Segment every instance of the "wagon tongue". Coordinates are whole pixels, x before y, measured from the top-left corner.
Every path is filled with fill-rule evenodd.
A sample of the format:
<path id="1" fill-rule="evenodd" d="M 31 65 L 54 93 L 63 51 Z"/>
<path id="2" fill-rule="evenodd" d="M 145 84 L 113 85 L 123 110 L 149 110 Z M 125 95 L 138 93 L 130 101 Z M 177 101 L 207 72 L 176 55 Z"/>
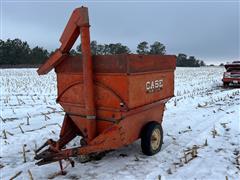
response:
<path id="1" fill-rule="evenodd" d="M 50 139 L 48 140 L 40 147 L 35 151 L 36 155 L 34 158 L 36 160 L 41 160 L 36 163 L 38 165 L 42 165 L 54 162 L 62 159 L 56 158 L 57 157 L 56 155 L 60 153 L 55 150 L 53 150 L 53 148 L 56 143 L 56 142 L 51 139 Z M 51 146 L 47 149 L 43 150 L 43 149 L 48 146 Z M 43 152 L 40 152 L 41 151 Z"/>
<path id="2" fill-rule="evenodd" d="M 41 165 L 57 161 L 58 160 L 53 161 L 53 159 L 55 152 L 51 151 L 53 150 L 47 149 L 41 152 L 42 153 L 36 154 L 37 155 L 33 158 L 36 160 L 41 160 L 36 163 L 37 165 Z M 35 151 L 36 153 L 38 152 L 36 151 Z"/>
<path id="3" fill-rule="evenodd" d="M 51 163 L 58 161 L 60 162 L 60 161 L 64 159 L 70 161 L 71 165 L 74 166 L 74 162 L 68 157 L 62 156 L 64 155 L 60 153 L 62 152 L 57 152 L 53 151 L 49 148 L 50 149 L 47 149 L 40 153 L 35 155 L 34 159 L 38 160 L 40 161 L 36 162 L 36 165 L 40 165 L 39 166 Z"/>
<path id="4" fill-rule="evenodd" d="M 34 157 L 36 160 L 40 160 L 39 161 L 35 163 L 40 166 L 46 164 L 52 163 L 57 161 L 62 160 L 62 157 L 59 157 L 55 155 L 58 153 L 53 152 L 48 149 L 39 154 Z"/>
<path id="5" fill-rule="evenodd" d="M 49 149 L 46 150 L 38 154 L 37 153 L 35 157 L 33 158 L 37 160 L 44 159 L 48 159 L 54 156 L 55 153 Z"/>
<path id="6" fill-rule="evenodd" d="M 42 152 L 45 154 L 40 153 L 42 154 L 36 155 L 34 158 L 37 160 L 41 160 L 37 162 L 35 163 L 40 166 L 42 165 L 51 163 L 61 160 L 61 159 L 54 158 L 54 154 L 50 152 Z"/>

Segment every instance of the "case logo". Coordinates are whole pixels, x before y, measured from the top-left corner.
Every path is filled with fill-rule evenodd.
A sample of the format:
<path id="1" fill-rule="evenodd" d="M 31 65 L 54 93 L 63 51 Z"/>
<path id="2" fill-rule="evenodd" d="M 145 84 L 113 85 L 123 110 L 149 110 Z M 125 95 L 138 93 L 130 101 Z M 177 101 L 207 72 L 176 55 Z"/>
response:
<path id="1" fill-rule="evenodd" d="M 155 91 L 160 91 L 163 87 L 163 80 L 159 79 L 161 80 L 157 80 L 147 81 L 145 85 L 146 91 L 148 93 L 157 92 Z"/>

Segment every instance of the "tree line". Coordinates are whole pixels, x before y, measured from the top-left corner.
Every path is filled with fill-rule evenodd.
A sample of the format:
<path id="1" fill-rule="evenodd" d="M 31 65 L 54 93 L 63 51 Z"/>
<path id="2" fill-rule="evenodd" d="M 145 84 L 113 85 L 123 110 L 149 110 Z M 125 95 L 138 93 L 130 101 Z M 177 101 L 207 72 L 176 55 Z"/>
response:
<path id="1" fill-rule="evenodd" d="M 0 39 L 0 65 L 38 65 L 43 63 L 54 51 L 50 52 L 48 50 L 38 46 L 31 48 L 27 42 L 19 39 L 8 39 L 4 41 Z M 126 46 L 120 43 L 98 44 L 97 41 L 91 41 L 91 50 L 93 55 L 107 55 L 122 54 L 126 53 L 131 54 L 131 50 Z M 166 54 L 166 49 L 165 45 L 157 41 L 150 45 L 145 41 L 138 43 L 136 53 L 139 54 L 149 54 L 162 55 Z M 177 66 L 186 67 L 194 67 L 205 66 L 204 62 L 196 59 L 194 56 L 188 56 L 184 54 L 178 54 L 177 59 Z M 81 55 L 81 45 L 77 45 L 76 49 L 72 49 L 70 52 L 71 55 Z"/>
<path id="2" fill-rule="evenodd" d="M 12 39 L 14 40 L 7 39 L 6 41 L 0 40 L 0 65 L 8 65 L 31 64 L 40 64 L 44 62 L 44 60 L 48 58 L 49 57 L 49 53 L 46 49 L 37 46 L 31 49 L 26 41 L 22 41 L 19 39 Z"/>
<path id="3" fill-rule="evenodd" d="M 203 62 L 205 61 L 199 60 L 198 60 L 193 56 L 189 56 L 189 57 L 185 54 L 180 53 L 179 55 L 178 53 L 177 60 L 177 66 L 180 67 L 196 67 L 205 66 L 207 65 Z"/>

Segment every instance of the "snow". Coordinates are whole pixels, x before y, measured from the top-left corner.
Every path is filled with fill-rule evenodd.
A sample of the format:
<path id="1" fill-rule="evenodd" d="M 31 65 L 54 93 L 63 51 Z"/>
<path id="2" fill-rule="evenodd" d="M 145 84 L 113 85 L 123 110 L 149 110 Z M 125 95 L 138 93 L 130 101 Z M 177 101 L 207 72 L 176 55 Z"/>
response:
<path id="1" fill-rule="evenodd" d="M 175 96 L 167 103 L 163 121 L 164 139 L 164 143 L 161 150 L 157 155 L 149 157 L 142 154 L 140 146 L 140 140 L 126 147 L 110 152 L 99 161 L 93 161 L 83 164 L 76 161 L 74 168 L 68 166 L 66 169 L 67 175 L 63 176 L 59 175 L 54 179 L 151 179 L 226 179 L 240 179 L 240 167 L 237 163 L 237 157 L 240 153 L 240 88 L 222 88 L 221 77 L 225 69 L 218 67 L 205 67 L 203 68 L 177 68 L 175 75 Z M 1 136 L 0 179 L 9 179 L 19 172 L 22 172 L 16 179 L 30 179 L 29 169 L 34 179 L 46 179 L 58 172 L 60 166 L 56 163 L 40 166 L 35 165 L 34 156 L 34 149 L 50 138 L 57 140 L 64 113 L 61 107 L 55 102 L 56 96 L 56 78 L 54 72 L 44 76 L 38 76 L 35 69 L 5 69 L 0 71 L 1 101 L 1 112 L 0 117 L 1 125 L 0 134 Z M 184 152 L 188 150 L 192 153 L 192 148 L 197 149 L 197 156 L 190 160 L 192 155 L 186 155 L 187 161 L 185 164 Z M 23 147 L 24 143 L 26 151 L 26 161 L 24 164 L 23 153 Z"/>

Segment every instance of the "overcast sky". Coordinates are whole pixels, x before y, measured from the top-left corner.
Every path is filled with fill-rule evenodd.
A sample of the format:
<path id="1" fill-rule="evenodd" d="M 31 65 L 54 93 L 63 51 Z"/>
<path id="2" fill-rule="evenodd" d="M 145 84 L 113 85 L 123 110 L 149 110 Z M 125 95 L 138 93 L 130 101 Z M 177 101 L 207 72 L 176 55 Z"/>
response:
<path id="1" fill-rule="evenodd" d="M 31 47 L 39 45 L 50 50 L 58 48 L 60 44 L 59 39 L 64 28 L 74 8 L 84 5 L 89 8 L 89 12 L 91 28 L 91 40 L 95 40 L 100 43 L 114 43 L 119 42 L 126 45 L 134 52 L 138 43 L 144 41 L 151 43 L 158 41 L 162 42 L 166 47 L 168 54 L 173 54 L 184 53 L 188 55 L 192 55 L 209 63 L 217 63 L 240 59 L 240 37 L 239 33 L 240 29 L 240 1 L 216 1 L 212 2 L 206 1 L 174 1 L 170 2 L 166 1 L 147 1 L 143 2 L 139 1 L 125 2 L 99 2 L 83 1 L 74 2 L 54 1 L 36 2 L 3 0 L 1 4 L 1 39 L 14 38 L 19 38 L 29 43 Z"/>

